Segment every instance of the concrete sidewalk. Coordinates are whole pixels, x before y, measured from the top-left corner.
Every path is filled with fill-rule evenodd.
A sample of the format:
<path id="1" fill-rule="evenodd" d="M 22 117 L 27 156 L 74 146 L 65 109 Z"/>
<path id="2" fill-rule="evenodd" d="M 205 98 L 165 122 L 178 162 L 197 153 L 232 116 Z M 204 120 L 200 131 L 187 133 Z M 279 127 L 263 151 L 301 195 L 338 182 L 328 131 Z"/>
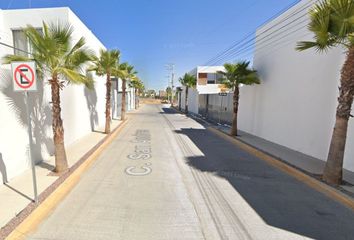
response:
<path id="1" fill-rule="evenodd" d="M 239 130 L 239 136 L 235 137 L 239 140 L 253 147 L 293 166 L 309 174 L 314 175 L 321 175 L 325 166 L 325 162 L 319 159 L 302 153 L 291 149 L 281 145 L 271 142 L 267 140 L 245 132 Z M 348 183 L 340 186 L 345 190 L 354 196 L 354 172 L 344 169 L 343 174 L 343 180 Z M 230 130 L 230 126 L 217 124 L 208 121 L 204 118 L 200 118 L 200 116 L 192 116 L 206 122 L 221 131 L 225 133 L 229 134 Z"/>
<path id="2" fill-rule="evenodd" d="M 6 225 L 10 220 L 18 215 L 26 206 L 32 202 L 33 196 L 32 173 L 30 169 L 28 169 L 22 174 L 12 179 L 6 184 L 0 186 L 0 228 Z M 66 148 L 69 166 L 73 166 L 84 155 L 107 135 L 100 132 L 104 129 L 98 128 L 96 132 L 93 132 L 80 139 Z M 38 196 L 60 177 L 51 175 L 50 174 L 52 169 L 54 169 L 55 158 L 51 157 L 36 166 L 36 170 L 38 190 Z M 114 129 L 121 124 L 121 120 L 112 120 L 112 129 Z"/>

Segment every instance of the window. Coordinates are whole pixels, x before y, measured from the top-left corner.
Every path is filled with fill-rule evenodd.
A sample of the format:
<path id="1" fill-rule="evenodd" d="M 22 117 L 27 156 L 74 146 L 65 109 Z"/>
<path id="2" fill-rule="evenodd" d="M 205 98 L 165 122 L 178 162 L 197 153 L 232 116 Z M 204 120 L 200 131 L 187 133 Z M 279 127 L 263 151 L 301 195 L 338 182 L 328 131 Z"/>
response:
<path id="1" fill-rule="evenodd" d="M 217 83 L 221 83 L 222 82 L 222 78 L 224 77 L 222 74 L 218 73 L 216 75 L 216 81 Z"/>
<path id="2" fill-rule="evenodd" d="M 208 73 L 207 76 L 207 83 L 210 84 L 215 84 L 216 82 L 216 74 L 214 73 Z"/>
<path id="3" fill-rule="evenodd" d="M 26 35 L 23 30 L 12 30 L 13 36 L 13 44 L 15 48 L 14 50 L 14 54 L 17 55 L 24 56 L 28 57 L 28 52 L 32 52 L 31 46 Z M 41 34 L 42 34 L 42 30 L 43 29 L 39 28 L 36 30 Z"/>
<path id="4" fill-rule="evenodd" d="M 23 30 L 14 30 L 12 31 L 13 35 L 13 40 L 15 49 L 14 50 L 14 54 L 16 55 L 27 56 L 29 55 L 25 52 L 28 52 L 29 48 L 29 45 L 28 40 Z"/>

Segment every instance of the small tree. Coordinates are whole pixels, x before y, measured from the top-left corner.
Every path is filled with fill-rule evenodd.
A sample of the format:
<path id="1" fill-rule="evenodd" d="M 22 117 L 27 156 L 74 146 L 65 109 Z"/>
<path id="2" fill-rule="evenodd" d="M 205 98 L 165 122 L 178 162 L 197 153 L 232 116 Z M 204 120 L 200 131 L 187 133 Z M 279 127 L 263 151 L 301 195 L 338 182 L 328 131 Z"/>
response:
<path id="1" fill-rule="evenodd" d="M 217 72 L 224 76 L 220 79 L 222 83 L 226 85 L 230 89 L 232 89 L 234 93 L 233 98 L 233 113 L 232 126 L 230 134 L 236 137 L 238 128 L 237 125 L 238 112 L 239 100 L 239 88 L 241 84 L 246 85 L 261 84 L 256 70 L 250 69 L 249 66 L 250 62 L 243 61 L 245 62 L 238 62 L 240 63 L 232 64 L 228 63 L 224 64 L 225 71 Z"/>
<path id="2" fill-rule="evenodd" d="M 61 116 L 60 92 L 65 87 L 65 83 L 84 84 L 92 89 L 93 85 L 92 80 L 81 73 L 81 69 L 92 59 L 92 52 L 85 48 L 85 38 L 80 38 L 76 43 L 72 44 L 73 39 L 72 34 L 74 29 L 68 24 L 47 24 L 43 21 L 43 34 L 39 32 L 36 28 L 29 26 L 24 30 L 32 48 L 32 52 L 31 57 L 27 57 L 14 55 L 8 55 L 4 57 L 5 63 L 10 63 L 13 61 L 35 61 L 39 74 L 44 80 L 48 76 L 47 80 L 51 87 L 52 107 L 52 125 L 55 150 L 55 172 L 60 173 L 68 169 L 68 165 L 64 141 L 64 133 L 63 122 Z"/>
<path id="3" fill-rule="evenodd" d="M 99 57 L 94 57 L 93 62 L 95 64 L 88 69 L 90 71 L 95 71 L 97 75 L 101 76 L 106 75 L 106 103 L 105 118 L 106 116 L 105 125 L 105 132 L 106 134 L 110 133 L 111 129 L 110 130 L 111 116 L 111 78 L 113 69 L 116 65 L 119 60 L 120 54 L 119 50 L 105 50 L 101 49 Z"/>
<path id="4" fill-rule="evenodd" d="M 142 81 L 138 78 L 137 78 L 134 80 L 130 81 L 129 86 L 132 88 L 134 88 L 135 102 L 135 109 L 137 109 L 139 105 L 139 96 L 140 92 L 144 89 Z"/>
<path id="5" fill-rule="evenodd" d="M 179 79 L 180 83 L 186 88 L 185 93 L 185 113 L 187 114 L 189 110 L 188 109 L 188 92 L 189 88 L 195 87 L 197 82 L 196 77 L 193 75 L 191 75 L 187 73 L 184 76 Z"/>
<path id="6" fill-rule="evenodd" d="M 116 76 L 120 78 L 122 81 L 122 99 L 121 116 L 121 120 L 125 120 L 126 108 L 126 91 L 127 81 L 132 81 L 138 78 L 136 76 L 137 72 L 133 69 L 135 68 L 127 63 L 123 63 L 121 64 L 116 64 L 116 66 L 114 71 Z"/>
<path id="7" fill-rule="evenodd" d="M 354 0 L 324 0 L 313 7 L 310 11 L 310 23 L 308 27 L 315 35 L 313 42 L 309 41 L 298 42 L 297 50 L 302 51 L 313 47 L 318 52 L 325 52 L 329 49 L 334 47 L 341 46 L 347 49 L 347 56 L 341 71 L 341 75 L 339 91 L 338 104 L 336 114 L 336 118 L 327 160 L 322 179 L 328 183 L 337 185 L 341 183 L 342 179 L 343 163 L 346 141 L 348 125 L 348 121 L 351 116 L 351 110 L 354 93 Z"/>

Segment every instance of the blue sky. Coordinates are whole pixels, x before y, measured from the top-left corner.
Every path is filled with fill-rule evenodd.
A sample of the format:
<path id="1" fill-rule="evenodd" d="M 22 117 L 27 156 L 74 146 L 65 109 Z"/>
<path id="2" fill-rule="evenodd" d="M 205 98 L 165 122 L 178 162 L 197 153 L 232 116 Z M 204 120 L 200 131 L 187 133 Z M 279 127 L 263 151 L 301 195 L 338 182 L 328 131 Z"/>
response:
<path id="1" fill-rule="evenodd" d="M 267 19 L 294 2 L 296 0 L 132 0 L 126 1 L 114 0 L 5 0 L 0 0 L 0 9 L 7 9 L 47 7 L 58 7 L 65 6 L 70 7 L 83 22 L 88 26 L 107 48 L 117 48 L 122 52 L 122 61 L 128 61 L 136 67 L 140 77 L 149 89 L 165 89 L 167 85 L 167 72 L 164 66 L 168 63 L 174 63 L 177 77 L 197 66 L 203 64 L 236 41 L 255 29 Z"/>

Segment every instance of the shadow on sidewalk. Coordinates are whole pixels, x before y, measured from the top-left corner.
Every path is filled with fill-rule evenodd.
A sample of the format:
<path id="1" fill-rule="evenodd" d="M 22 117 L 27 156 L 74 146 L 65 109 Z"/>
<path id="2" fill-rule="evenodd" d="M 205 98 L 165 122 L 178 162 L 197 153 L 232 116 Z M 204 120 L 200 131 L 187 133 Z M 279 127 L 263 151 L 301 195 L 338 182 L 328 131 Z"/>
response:
<path id="1" fill-rule="evenodd" d="M 47 163 L 49 162 L 42 161 L 41 163 L 37 164 L 38 167 L 49 170 L 51 173 L 55 168 L 55 166 L 51 164 Z"/>
<path id="2" fill-rule="evenodd" d="M 5 185 L 8 181 L 7 174 L 6 166 L 2 157 L 2 153 L 0 151 L 0 172 L 2 176 L 2 181 Z"/>
<path id="3" fill-rule="evenodd" d="M 162 108 L 163 112 L 159 112 L 162 114 L 180 114 L 177 112 L 178 111 L 172 108 Z"/>
<path id="4" fill-rule="evenodd" d="M 268 225 L 304 236 L 316 239 L 332 240 L 333 239 L 352 239 L 354 235 L 353 221 L 354 217 L 353 211 L 325 196 L 292 177 L 269 165 L 265 162 L 205 129 L 201 129 L 183 128 L 175 133 L 186 135 L 205 156 L 187 157 L 186 161 L 188 165 L 202 172 L 208 172 L 225 179 L 243 198 L 248 204 Z M 170 109 L 164 109 L 166 114 L 171 114 L 176 111 Z"/>
<path id="5" fill-rule="evenodd" d="M 29 93 L 29 113 L 31 121 L 32 133 L 33 138 L 31 139 L 29 143 L 24 141 L 19 143 L 23 144 L 17 150 L 23 157 L 23 161 L 19 164 L 26 164 L 26 161 L 31 161 L 24 156 L 29 156 L 29 147 L 32 151 L 32 155 L 36 163 L 42 162 L 47 155 L 54 155 L 54 145 L 51 136 L 48 132 L 50 131 L 52 125 L 51 108 L 48 101 L 45 96 L 44 89 L 44 82 L 41 80 L 37 82 L 37 89 L 36 93 Z M 11 72 L 10 70 L 3 69 L 0 73 L 1 84 L 0 87 L 0 91 L 3 95 L 7 104 L 13 115 L 13 120 L 16 120 L 19 128 L 22 128 L 27 131 L 28 126 L 26 104 L 26 98 L 22 92 L 16 92 L 13 90 Z M 3 160 L 1 160 L 0 167 L 4 179 L 4 168 L 6 177 L 7 179 L 6 170 L 6 166 Z M 27 198 L 29 197 L 8 185 L 5 185 L 9 188 L 22 196 Z M 7 159 L 8 164 L 13 159 Z"/>
<path id="6" fill-rule="evenodd" d="M 33 198 L 30 197 L 21 192 L 9 185 L 10 184 L 5 183 L 4 186 L 10 189 L 23 197 L 31 201 L 33 201 Z"/>

